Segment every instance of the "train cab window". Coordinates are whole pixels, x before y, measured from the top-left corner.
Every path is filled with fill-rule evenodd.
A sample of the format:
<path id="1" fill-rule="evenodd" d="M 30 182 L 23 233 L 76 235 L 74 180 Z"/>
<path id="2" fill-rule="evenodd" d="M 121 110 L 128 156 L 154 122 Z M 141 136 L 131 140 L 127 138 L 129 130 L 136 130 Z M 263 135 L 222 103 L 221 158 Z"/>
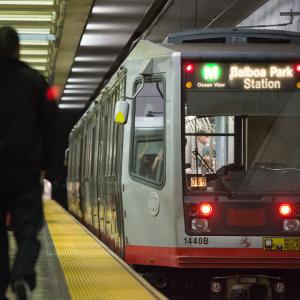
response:
<path id="1" fill-rule="evenodd" d="M 215 179 L 216 174 L 220 173 L 223 169 L 233 165 L 242 160 L 241 148 L 237 149 L 236 145 L 237 145 L 236 141 L 240 139 L 240 132 L 237 128 L 241 121 L 241 117 L 227 116 L 201 117 L 200 116 L 185 116 L 185 170 L 186 184 L 187 188 L 192 190 L 201 188 L 206 190 L 207 186 L 207 182 L 211 179 Z"/>
<path id="2" fill-rule="evenodd" d="M 157 185 L 162 185 L 164 180 L 165 152 L 165 111 L 164 90 L 163 81 L 153 81 L 151 82 L 145 82 L 143 88 L 136 98 L 134 108 L 133 136 L 132 147 L 131 169 L 131 173 L 135 178 Z M 139 83 L 136 88 L 139 89 Z"/>
<path id="3" fill-rule="evenodd" d="M 185 155 L 186 157 L 185 162 L 187 167 L 186 169 L 186 173 L 197 173 L 204 174 L 214 172 L 223 166 L 234 162 L 234 116 L 218 117 L 206 117 L 186 116 L 185 123 L 186 130 L 185 147 Z"/>

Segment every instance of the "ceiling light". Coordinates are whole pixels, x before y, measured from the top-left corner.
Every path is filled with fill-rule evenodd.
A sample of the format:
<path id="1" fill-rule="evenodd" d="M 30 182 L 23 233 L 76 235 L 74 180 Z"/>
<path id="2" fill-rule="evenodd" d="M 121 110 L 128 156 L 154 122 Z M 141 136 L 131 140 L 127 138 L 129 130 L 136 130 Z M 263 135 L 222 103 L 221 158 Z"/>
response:
<path id="1" fill-rule="evenodd" d="M 1 0 L 0 3 L 0 5 L 35 5 L 52 6 L 54 4 L 54 0 L 50 0 L 46 1 L 47 0 L 41 1 L 36 1 L 24 0 L 20 1 L 16 0 Z"/>
<path id="2" fill-rule="evenodd" d="M 82 36 L 82 37 L 80 45 L 83 46 L 110 46 L 108 47 L 116 46 L 120 47 L 124 45 L 128 40 L 128 35 L 120 34 L 107 34 L 109 33 L 101 34 L 91 33 L 87 33 Z"/>
<path id="3" fill-rule="evenodd" d="M 107 68 L 103 68 L 89 67 L 91 68 L 85 67 L 86 68 L 82 67 L 73 67 L 72 69 L 72 73 L 73 72 L 77 73 L 76 72 L 93 73 L 105 73 L 107 70 Z"/>
<path id="4" fill-rule="evenodd" d="M 67 82 L 69 83 L 73 83 L 77 82 L 82 83 L 90 83 L 94 82 L 98 83 L 102 80 L 102 76 L 101 78 L 69 78 Z"/>
<path id="5" fill-rule="evenodd" d="M 102 62 L 111 61 L 115 59 L 116 55 L 112 56 L 83 56 L 79 56 L 75 58 L 75 61 L 78 62 Z"/>
<path id="6" fill-rule="evenodd" d="M 61 101 L 88 101 L 89 99 L 89 97 L 75 96 L 62 96 L 61 99 Z"/>
<path id="7" fill-rule="evenodd" d="M 19 34 L 44 34 L 46 35 L 51 33 L 51 29 L 49 28 L 21 28 L 17 27 L 15 28 Z"/>
<path id="8" fill-rule="evenodd" d="M 2 14 L 1 16 L 0 14 L 0 21 L 21 21 L 40 22 L 51 22 L 52 20 L 52 16 L 50 15 L 26 15 L 28 14 L 20 15 L 6 15 Z"/>
<path id="9" fill-rule="evenodd" d="M 127 24 L 121 23 L 102 23 L 90 22 L 92 23 L 88 23 L 86 27 L 87 30 L 100 30 L 104 31 L 125 32 L 130 32 L 134 26 L 134 24 L 132 23 L 125 23 Z"/>
<path id="10" fill-rule="evenodd" d="M 43 50 L 27 49 L 21 49 L 20 52 L 21 57 L 23 55 L 48 55 L 48 50 Z"/>
<path id="11" fill-rule="evenodd" d="M 38 46 L 49 46 L 49 42 L 47 41 L 42 41 L 26 40 L 21 40 L 20 43 L 21 47 L 22 45 L 25 46 L 29 45 Z"/>
<path id="12" fill-rule="evenodd" d="M 33 66 L 31 67 L 39 71 L 45 71 L 46 70 L 46 66 Z"/>
<path id="13" fill-rule="evenodd" d="M 64 109 L 70 109 L 75 108 L 79 109 L 84 107 L 85 106 L 84 102 L 83 104 L 59 104 L 59 108 Z"/>
<path id="14" fill-rule="evenodd" d="M 139 13 L 144 13 L 147 6 L 147 4 L 142 2 L 139 6 L 135 3 L 131 4 L 133 5 L 128 4 L 124 5 L 102 5 L 94 6 L 92 10 L 92 14 L 114 14 L 112 15 L 123 14 L 121 15 L 128 14 L 133 15 Z"/>
<path id="15" fill-rule="evenodd" d="M 85 90 L 71 90 L 65 89 L 64 92 L 64 94 L 88 94 L 89 92 L 93 92 L 94 90 L 95 89 Z"/>
<path id="16" fill-rule="evenodd" d="M 54 34 L 48 34 L 34 33 L 28 34 L 29 33 L 25 34 L 20 34 L 19 37 L 21 41 L 46 41 L 44 42 L 54 41 L 56 38 Z"/>
<path id="17" fill-rule="evenodd" d="M 20 57 L 22 58 L 20 59 L 28 63 L 46 63 L 48 62 L 48 58 L 33 58 L 29 57 L 25 58 Z"/>
<path id="18" fill-rule="evenodd" d="M 97 86 L 97 84 L 91 85 L 80 85 L 82 84 L 76 85 L 72 84 L 68 84 L 64 87 L 67 89 L 89 89 L 96 88 Z"/>

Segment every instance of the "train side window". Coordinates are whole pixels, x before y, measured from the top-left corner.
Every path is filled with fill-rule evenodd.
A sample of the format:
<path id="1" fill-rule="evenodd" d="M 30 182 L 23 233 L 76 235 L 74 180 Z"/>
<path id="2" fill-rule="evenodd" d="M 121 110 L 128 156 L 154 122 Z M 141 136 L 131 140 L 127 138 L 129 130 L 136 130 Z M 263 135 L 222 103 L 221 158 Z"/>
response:
<path id="1" fill-rule="evenodd" d="M 145 181 L 156 186 L 162 186 L 164 181 L 165 165 L 165 111 L 164 88 L 164 84 L 162 80 L 152 80 L 144 83 L 144 87 L 143 88 L 136 98 L 134 104 L 134 113 L 133 132 L 131 166 L 131 174 L 138 180 Z M 139 84 L 135 87 L 139 89 Z"/>

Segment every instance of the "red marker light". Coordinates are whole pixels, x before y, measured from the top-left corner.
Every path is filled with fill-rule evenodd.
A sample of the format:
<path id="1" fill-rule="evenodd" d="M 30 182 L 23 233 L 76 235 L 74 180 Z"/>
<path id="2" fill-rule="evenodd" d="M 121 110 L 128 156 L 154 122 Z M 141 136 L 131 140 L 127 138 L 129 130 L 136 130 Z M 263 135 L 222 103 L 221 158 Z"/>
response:
<path id="1" fill-rule="evenodd" d="M 203 203 L 200 207 L 200 214 L 203 216 L 208 216 L 206 217 L 210 216 L 213 210 L 212 206 L 208 203 Z"/>
<path id="2" fill-rule="evenodd" d="M 193 73 L 194 71 L 194 65 L 192 64 L 187 64 L 185 68 L 185 71 L 188 73 Z"/>
<path id="3" fill-rule="evenodd" d="M 59 88 L 56 86 L 52 86 L 48 88 L 46 92 L 46 97 L 48 101 L 57 101 L 59 94 Z"/>
<path id="4" fill-rule="evenodd" d="M 282 216 L 289 216 L 291 213 L 292 209 L 290 205 L 288 204 L 282 204 L 281 206 L 280 204 L 279 211 Z"/>
<path id="5" fill-rule="evenodd" d="M 297 64 L 295 68 L 297 72 L 299 72 L 300 74 L 300 64 Z"/>

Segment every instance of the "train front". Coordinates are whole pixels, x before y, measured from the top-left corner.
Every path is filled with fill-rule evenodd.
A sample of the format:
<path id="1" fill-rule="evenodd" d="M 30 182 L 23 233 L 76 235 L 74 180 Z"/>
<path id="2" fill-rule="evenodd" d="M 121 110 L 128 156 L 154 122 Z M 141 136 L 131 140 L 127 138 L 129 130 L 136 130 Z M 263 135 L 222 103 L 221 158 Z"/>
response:
<path id="1" fill-rule="evenodd" d="M 227 295 L 236 289 L 241 293 L 249 293 L 250 286 L 263 287 L 267 299 L 285 299 L 284 282 L 279 278 L 284 271 L 300 270 L 300 70 L 300 63 L 286 60 L 268 61 L 264 60 L 246 61 L 240 59 L 236 61 L 184 61 L 182 65 L 182 129 L 184 138 L 182 144 L 185 234 L 177 254 L 177 263 L 179 267 L 223 270 L 214 273 L 226 277 L 212 280 L 212 299 L 221 299 L 221 292 L 225 285 Z"/>

